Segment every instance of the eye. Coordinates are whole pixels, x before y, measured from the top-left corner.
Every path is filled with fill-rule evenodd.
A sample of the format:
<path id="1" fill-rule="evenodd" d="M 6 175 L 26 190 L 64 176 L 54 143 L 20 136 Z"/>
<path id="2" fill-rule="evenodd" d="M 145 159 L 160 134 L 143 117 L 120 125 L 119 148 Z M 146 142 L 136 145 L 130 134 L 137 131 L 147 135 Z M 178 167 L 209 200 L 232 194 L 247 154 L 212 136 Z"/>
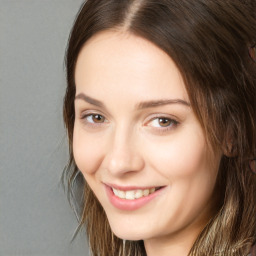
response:
<path id="1" fill-rule="evenodd" d="M 178 124 L 178 122 L 177 121 L 170 118 L 164 117 L 156 117 L 158 118 L 154 118 L 150 120 L 147 124 L 147 125 L 158 128 L 169 128 L 174 126 Z"/>
<path id="2" fill-rule="evenodd" d="M 105 117 L 99 114 L 89 114 L 84 117 L 82 118 L 84 119 L 89 123 L 95 123 L 97 124 L 104 123 L 106 119 L 105 118 Z"/>

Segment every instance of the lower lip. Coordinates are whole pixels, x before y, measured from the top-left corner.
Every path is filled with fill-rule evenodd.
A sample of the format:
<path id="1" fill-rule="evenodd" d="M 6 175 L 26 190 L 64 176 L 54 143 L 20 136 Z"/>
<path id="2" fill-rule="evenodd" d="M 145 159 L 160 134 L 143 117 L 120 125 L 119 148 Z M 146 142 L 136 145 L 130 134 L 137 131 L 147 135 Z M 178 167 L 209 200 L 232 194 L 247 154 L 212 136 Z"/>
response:
<path id="1" fill-rule="evenodd" d="M 132 200 L 122 199 L 114 195 L 112 188 L 106 185 L 105 186 L 107 195 L 109 199 L 113 206 L 121 210 L 128 211 L 133 211 L 138 209 L 142 207 L 148 203 L 154 198 L 161 193 L 161 192 L 163 188 L 162 188 L 147 196 L 142 197 L 137 199 Z"/>

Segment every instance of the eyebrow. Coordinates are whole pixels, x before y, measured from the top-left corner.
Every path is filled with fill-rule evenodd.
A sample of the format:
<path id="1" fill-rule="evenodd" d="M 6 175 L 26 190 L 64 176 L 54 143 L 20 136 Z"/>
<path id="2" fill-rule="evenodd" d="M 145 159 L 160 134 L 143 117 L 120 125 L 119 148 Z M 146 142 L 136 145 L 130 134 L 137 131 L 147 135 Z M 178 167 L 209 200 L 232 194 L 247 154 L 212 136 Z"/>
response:
<path id="1" fill-rule="evenodd" d="M 100 101 L 92 98 L 88 96 L 83 93 L 81 93 L 75 96 L 75 100 L 78 99 L 84 100 L 85 101 L 91 104 L 99 107 L 106 108 L 104 104 L 105 103 L 103 103 Z"/>
<path id="2" fill-rule="evenodd" d="M 152 107 L 156 107 L 165 105 L 174 104 L 179 104 L 185 106 L 190 107 L 190 103 L 187 102 L 187 101 L 180 99 L 162 99 L 160 100 L 156 100 L 146 101 L 140 102 L 140 103 L 136 105 L 136 109 L 143 109 Z M 100 107 L 105 108 L 106 110 L 106 106 L 100 101 L 92 98 L 88 96 L 83 93 L 79 93 L 79 94 L 75 96 L 75 100 L 78 99 L 84 100 L 90 104 Z"/>
<path id="3" fill-rule="evenodd" d="M 152 107 L 156 107 L 165 105 L 174 104 L 180 104 L 185 106 L 190 107 L 190 105 L 187 101 L 180 99 L 163 99 L 161 100 L 155 100 L 142 102 L 137 105 L 137 108 L 140 109 L 148 108 Z"/>

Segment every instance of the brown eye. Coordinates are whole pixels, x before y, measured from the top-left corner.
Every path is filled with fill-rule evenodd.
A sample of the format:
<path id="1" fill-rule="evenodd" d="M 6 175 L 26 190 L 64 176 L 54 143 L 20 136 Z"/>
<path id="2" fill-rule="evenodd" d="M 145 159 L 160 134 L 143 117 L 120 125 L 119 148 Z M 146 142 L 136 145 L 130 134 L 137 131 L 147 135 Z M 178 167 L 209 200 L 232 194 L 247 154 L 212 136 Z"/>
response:
<path id="1" fill-rule="evenodd" d="M 158 118 L 154 118 L 148 123 L 148 127 L 149 126 L 157 128 L 170 128 L 175 126 L 179 123 L 175 120 L 170 118 L 164 117 L 156 117 Z"/>
<path id="2" fill-rule="evenodd" d="M 106 118 L 103 116 L 99 114 L 87 114 L 89 115 L 85 115 L 85 116 L 81 118 L 87 122 L 85 123 L 96 124 L 100 124 L 106 122 Z"/>
<path id="3" fill-rule="evenodd" d="M 166 127 L 170 126 L 173 122 L 173 121 L 167 118 L 159 118 L 158 120 L 160 121 L 158 121 L 160 126 L 162 127 Z"/>
<path id="4" fill-rule="evenodd" d="M 93 114 L 92 116 L 91 114 L 92 121 L 95 123 L 102 123 L 106 120 L 105 119 L 102 115 L 97 114 Z"/>

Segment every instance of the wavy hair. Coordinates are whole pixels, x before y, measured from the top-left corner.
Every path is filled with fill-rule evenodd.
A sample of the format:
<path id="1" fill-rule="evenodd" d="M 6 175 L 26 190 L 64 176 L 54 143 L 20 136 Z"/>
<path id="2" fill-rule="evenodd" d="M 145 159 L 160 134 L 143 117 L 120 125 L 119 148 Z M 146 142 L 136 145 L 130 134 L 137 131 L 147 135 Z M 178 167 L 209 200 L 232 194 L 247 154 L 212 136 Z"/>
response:
<path id="1" fill-rule="evenodd" d="M 222 150 L 223 154 L 220 164 L 216 186 L 220 194 L 219 207 L 216 215 L 211 218 L 198 237 L 190 251 L 189 255 L 228 255 L 239 256 L 248 254 L 252 245 L 256 242 L 256 176 L 250 168 L 250 161 L 256 157 L 256 129 L 255 125 L 256 113 L 256 64 L 249 55 L 248 49 L 256 43 L 256 34 L 255 1 L 229 0 L 165 0 L 161 1 L 153 0 L 87 0 L 81 7 L 72 29 L 69 40 L 66 55 L 67 88 L 64 100 L 64 119 L 67 130 L 69 142 L 69 162 L 63 174 L 63 178 L 67 183 L 69 196 L 76 183 L 76 178 L 81 175 L 74 161 L 72 144 L 74 123 L 74 99 L 76 91 L 74 73 L 78 55 L 86 41 L 100 31 L 112 29 L 126 31 L 144 38 L 152 42 L 168 54 L 176 64 L 184 80 L 193 111 L 202 127 L 209 147 L 213 150 Z M 78 184 L 83 191 L 81 206 L 81 215 L 79 227 L 85 226 L 87 233 L 92 254 L 96 256 L 123 255 L 139 256 L 146 255 L 143 241 L 124 241 L 115 236 L 111 230 L 105 212 L 85 180 Z"/>

